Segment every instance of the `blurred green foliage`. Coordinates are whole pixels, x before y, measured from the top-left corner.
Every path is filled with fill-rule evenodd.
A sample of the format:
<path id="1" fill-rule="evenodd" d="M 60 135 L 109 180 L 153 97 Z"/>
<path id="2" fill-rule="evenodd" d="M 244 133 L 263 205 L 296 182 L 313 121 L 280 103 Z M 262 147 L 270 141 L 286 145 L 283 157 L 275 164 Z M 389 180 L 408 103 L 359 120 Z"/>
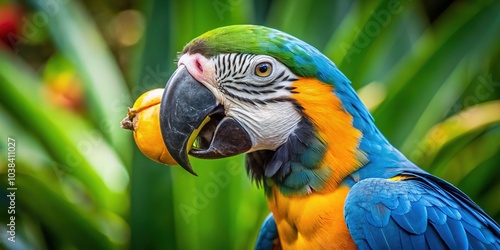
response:
<path id="1" fill-rule="evenodd" d="M 211 29 L 229 24 L 252 23 L 270 26 L 292 34 L 324 51 L 352 81 L 366 105 L 373 111 L 376 123 L 389 140 L 419 166 L 457 185 L 499 222 L 500 218 L 499 180 L 500 144 L 500 3 L 496 1 L 383 1 L 302 1 L 266 0 L 107 1 L 41 0 L 7 1 L 0 1 L 0 116 L 2 123 L 0 131 L 0 215 L 2 235 L 0 245 L 10 249 L 252 249 L 262 220 L 268 213 L 263 194 L 246 178 L 243 156 L 211 161 L 192 160 L 199 177 L 194 177 L 178 167 L 162 166 L 144 157 L 135 146 L 130 132 L 120 129 L 119 123 L 137 96 L 149 89 L 163 87 L 175 67 L 176 54 L 189 40 Z M 7 143 L 9 135 L 16 139 L 16 243 L 7 240 L 8 206 Z"/>

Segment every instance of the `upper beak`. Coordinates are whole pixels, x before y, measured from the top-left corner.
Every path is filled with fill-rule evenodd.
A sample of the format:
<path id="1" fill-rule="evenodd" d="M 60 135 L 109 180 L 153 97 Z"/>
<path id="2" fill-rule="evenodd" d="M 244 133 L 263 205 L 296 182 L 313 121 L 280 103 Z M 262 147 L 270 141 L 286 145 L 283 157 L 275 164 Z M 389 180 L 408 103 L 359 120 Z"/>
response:
<path id="1" fill-rule="evenodd" d="M 215 97 L 204 85 L 193 78 L 184 65 L 181 65 L 173 74 L 167 83 L 162 99 L 160 109 L 160 128 L 164 142 L 168 150 L 177 163 L 189 172 L 196 175 L 191 166 L 188 157 L 188 153 L 196 157 L 210 159 L 227 157 L 247 152 L 252 146 L 252 141 L 250 136 L 240 124 L 232 118 L 224 116 L 224 110 Z M 193 143 L 196 143 L 193 149 Z"/>

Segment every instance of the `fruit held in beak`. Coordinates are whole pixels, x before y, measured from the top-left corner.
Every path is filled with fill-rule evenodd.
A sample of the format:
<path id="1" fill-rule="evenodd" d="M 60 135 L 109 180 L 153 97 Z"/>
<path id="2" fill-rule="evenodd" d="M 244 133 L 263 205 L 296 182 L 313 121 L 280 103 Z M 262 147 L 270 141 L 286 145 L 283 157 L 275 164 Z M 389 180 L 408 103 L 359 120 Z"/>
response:
<path id="1" fill-rule="evenodd" d="M 159 120 L 160 104 L 164 90 L 163 88 L 159 88 L 148 91 L 142 94 L 135 102 L 132 108 L 129 108 L 127 116 L 122 120 L 121 125 L 122 128 L 132 130 L 135 142 L 141 152 L 149 158 L 160 163 L 170 165 L 179 165 L 172 157 L 165 146 L 161 133 Z"/>
<path id="2" fill-rule="evenodd" d="M 140 96 L 129 110 L 127 117 L 121 121 L 122 128 L 129 129 L 133 131 L 135 141 L 141 152 L 149 158 L 158 162 L 170 165 L 179 165 L 192 174 L 196 175 L 188 159 L 188 154 L 198 158 L 207 159 L 215 159 L 227 157 L 247 152 L 252 146 L 252 138 L 235 118 L 225 116 L 225 109 L 217 100 L 215 96 L 201 83 L 196 80 L 189 72 L 183 64 L 173 74 L 164 89 L 153 89 Z"/>

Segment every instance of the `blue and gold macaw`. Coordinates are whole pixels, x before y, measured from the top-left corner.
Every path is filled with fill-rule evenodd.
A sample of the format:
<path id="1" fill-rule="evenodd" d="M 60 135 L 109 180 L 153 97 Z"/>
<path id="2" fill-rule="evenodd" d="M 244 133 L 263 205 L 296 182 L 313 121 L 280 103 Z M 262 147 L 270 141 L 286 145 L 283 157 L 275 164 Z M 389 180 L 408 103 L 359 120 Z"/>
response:
<path id="1" fill-rule="evenodd" d="M 248 175 L 264 188 L 271 215 L 265 220 L 256 244 L 257 249 L 500 249 L 500 226 L 462 192 L 449 183 L 418 168 L 388 142 L 374 124 L 373 119 L 352 88 L 349 81 L 330 60 L 313 47 L 292 36 L 267 27 L 247 25 L 237 25 L 215 29 L 196 38 L 184 47 L 178 61 L 178 68 L 167 84 L 161 104 L 160 123 L 164 142 L 175 160 L 184 168 L 194 174 L 187 155 L 207 159 L 220 158 L 245 153 Z"/>

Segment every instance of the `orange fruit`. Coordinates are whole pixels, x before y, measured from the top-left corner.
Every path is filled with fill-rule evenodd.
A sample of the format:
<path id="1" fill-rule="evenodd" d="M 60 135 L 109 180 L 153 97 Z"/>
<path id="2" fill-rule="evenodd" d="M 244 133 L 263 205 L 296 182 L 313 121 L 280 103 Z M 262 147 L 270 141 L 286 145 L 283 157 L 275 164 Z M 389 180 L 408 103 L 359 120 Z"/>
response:
<path id="1" fill-rule="evenodd" d="M 157 162 L 169 165 L 178 165 L 176 161 L 172 158 L 165 145 L 161 133 L 159 120 L 160 104 L 164 89 L 159 88 L 150 90 L 142 94 L 135 102 L 132 108 L 129 108 L 127 116 L 122 120 L 121 124 L 122 128 L 132 130 L 135 142 L 141 152 L 149 158 Z"/>

